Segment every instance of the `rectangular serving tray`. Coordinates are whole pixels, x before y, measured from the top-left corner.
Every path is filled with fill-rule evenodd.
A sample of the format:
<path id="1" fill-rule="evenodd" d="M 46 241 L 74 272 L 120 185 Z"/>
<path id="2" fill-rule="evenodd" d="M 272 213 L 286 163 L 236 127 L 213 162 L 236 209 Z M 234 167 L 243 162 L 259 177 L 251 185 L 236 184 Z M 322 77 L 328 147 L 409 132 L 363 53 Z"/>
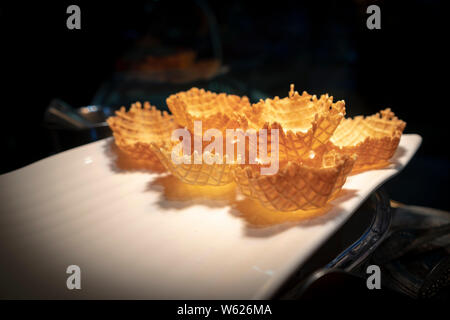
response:
<path id="1" fill-rule="evenodd" d="M 15 171 L 0 176 L 0 272 L 0 298 L 123 299 L 262 299 L 270 297 L 296 269 L 346 221 L 373 191 L 404 168 L 421 144 L 421 136 L 414 134 L 404 134 L 391 166 L 385 169 L 369 171 L 349 177 L 344 187 L 346 193 L 332 202 L 333 208 L 321 217 L 297 221 L 291 217 L 286 222 L 278 221 L 258 225 L 259 211 L 250 212 L 243 206 L 232 205 L 228 200 L 229 188 L 222 194 L 211 195 L 211 199 L 197 198 L 194 189 L 186 193 L 171 177 L 159 174 L 118 169 L 111 154 L 112 138 L 85 145 L 47 158 Z M 68 290 L 66 286 L 67 275 L 66 270 L 69 265 L 78 265 L 81 269 L 81 290 Z"/>

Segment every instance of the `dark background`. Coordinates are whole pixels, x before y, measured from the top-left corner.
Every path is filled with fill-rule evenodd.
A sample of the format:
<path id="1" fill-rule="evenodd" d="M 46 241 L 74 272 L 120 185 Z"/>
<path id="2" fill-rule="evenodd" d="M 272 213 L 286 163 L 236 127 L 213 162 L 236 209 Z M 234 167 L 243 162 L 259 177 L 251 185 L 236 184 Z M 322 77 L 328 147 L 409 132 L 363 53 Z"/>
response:
<path id="1" fill-rule="evenodd" d="M 448 210 L 449 176 L 448 127 L 446 90 L 447 80 L 446 66 L 448 33 L 446 29 L 448 12 L 444 10 L 442 1 L 330 1 L 292 2 L 188 1 L 159 1 L 116 2 L 60 1 L 54 3 L 2 1 L 0 5 L 1 83 L 0 107 L 1 121 L 1 174 L 13 170 L 55 153 L 48 131 L 42 124 L 45 109 L 53 98 L 59 98 L 74 106 L 88 105 L 103 84 L 114 78 L 120 61 L 135 45 L 137 41 L 147 34 L 159 39 L 164 46 L 193 48 L 204 58 L 214 54 L 203 12 L 199 8 L 206 5 L 217 23 L 222 49 L 223 64 L 229 69 L 225 79 L 254 100 L 260 96 L 286 96 L 291 82 L 296 84 L 296 90 L 319 94 L 327 92 L 336 98 L 346 100 L 347 115 L 374 113 L 385 107 L 391 107 L 398 116 L 407 122 L 406 133 L 419 133 L 424 139 L 422 147 L 409 166 L 386 186 L 393 199 L 403 202 Z M 81 7 L 81 30 L 67 30 L 66 25 L 66 7 L 75 3 Z M 366 7 L 375 3 L 381 7 L 381 30 L 367 30 L 366 25 Z M 121 105 L 134 101 L 119 101 Z"/>

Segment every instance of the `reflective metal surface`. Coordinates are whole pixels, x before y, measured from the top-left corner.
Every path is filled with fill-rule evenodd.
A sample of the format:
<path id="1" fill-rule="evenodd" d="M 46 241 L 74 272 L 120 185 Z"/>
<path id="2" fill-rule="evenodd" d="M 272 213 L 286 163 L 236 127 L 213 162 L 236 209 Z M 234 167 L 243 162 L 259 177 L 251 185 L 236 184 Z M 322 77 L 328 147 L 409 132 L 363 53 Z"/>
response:
<path id="1" fill-rule="evenodd" d="M 339 270 L 349 272 L 363 264 L 379 245 L 386 236 L 391 222 L 391 210 L 388 195 L 381 189 L 377 189 L 361 206 L 343 226 L 290 278 L 274 297 L 282 299 L 296 299 L 301 297 L 309 285 L 332 270 Z"/>

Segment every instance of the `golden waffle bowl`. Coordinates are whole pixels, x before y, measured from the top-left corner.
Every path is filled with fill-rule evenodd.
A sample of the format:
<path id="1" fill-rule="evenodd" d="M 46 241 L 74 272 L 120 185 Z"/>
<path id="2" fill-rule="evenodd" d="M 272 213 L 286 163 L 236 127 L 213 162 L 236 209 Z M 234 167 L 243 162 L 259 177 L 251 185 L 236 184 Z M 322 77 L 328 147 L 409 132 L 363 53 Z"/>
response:
<path id="1" fill-rule="evenodd" d="M 194 121 L 201 121 L 203 131 L 212 128 L 225 132 L 225 129 L 246 128 L 246 119 L 239 114 L 246 107 L 251 106 L 247 97 L 241 97 L 234 95 L 230 95 L 223 93 L 218 94 L 210 91 L 206 91 L 203 89 L 193 88 L 185 92 L 182 92 L 169 96 L 166 101 L 168 106 L 174 117 L 176 123 L 194 133 Z"/>
<path id="2" fill-rule="evenodd" d="M 342 188 L 348 175 L 351 171 L 355 160 L 353 156 L 337 154 L 332 150 L 318 157 L 301 162 L 288 162 L 280 163 L 280 169 L 275 175 L 260 175 L 261 165 L 253 165 L 235 166 L 233 171 L 236 183 L 245 196 L 258 201 L 265 207 L 271 210 L 280 211 L 286 211 L 307 210 L 324 207 L 330 201 L 338 195 Z"/>
<path id="3" fill-rule="evenodd" d="M 388 108 L 374 115 L 366 117 L 360 116 L 343 120 L 334 133 L 330 140 L 332 148 L 344 154 L 357 154 L 357 159 L 353 169 L 353 173 L 360 172 L 365 170 L 384 167 L 390 164 L 389 160 L 394 154 L 398 146 L 403 131 L 406 125 L 405 122 L 397 118 L 393 112 Z"/>
<path id="4" fill-rule="evenodd" d="M 156 107 L 152 106 L 146 101 L 142 107 L 140 102 L 133 103 L 127 113 L 125 106 L 116 112 L 116 116 L 108 118 L 107 121 L 114 135 L 116 145 L 124 152 L 131 157 L 135 159 L 143 160 L 158 161 L 150 147 L 151 142 L 158 144 L 164 141 L 170 141 L 172 131 L 177 128 L 172 116 L 164 112 L 159 111 Z"/>
<path id="5" fill-rule="evenodd" d="M 166 144 L 162 146 L 154 144 L 150 145 L 153 152 L 166 169 L 174 176 L 183 182 L 189 184 L 203 186 L 222 186 L 230 183 L 234 181 L 232 170 L 233 165 L 225 163 L 224 158 L 221 164 L 215 162 L 209 165 L 203 158 L 201 163 L 196 164 L 194 161 L 196 157 L 200 157 L 195 153 L 187 156 L 190 160 L 190 164 L 183 163 L 181 160 L 179 164 L 172 160 L 172 148 L 175 144 Z M 182 157 L 181 152 L 179 157 Z"/>
<path id="6" fill-rule="evenodd" d="M 133 104 L 127 113 L 123 106 L 108 122 L 113 132 L 117 146 L 133 158 L 150 160 L 166 169 L 181 182 L 203 188 L 210 186 L 222 186 L 236 183 L 250 204 L 254 200 L 269 211 L 291 212 L 300 210 L 304 212 L 320 212 L 330 206 L 329 202 L 339 195 L 349 174 L 387 165 L 397 148 L 406 123 L 399 120 L 389 108 L 371 116 L 345 119 L 345 101 L 333 102 L 333 97 L 325 95 L 319 97 L 303 92 L 300 96 L 292 84 L 288 97 L 269 99 L 250 105 L 248 98 L 207 91 L 195 88 L 172 95 L 166 101 L 173 115 L 162 113 L 148 103 L 143 106 L 139 103 Z M 184 154 L 182 148 L 174 149 L 180 141 L 171 141 L 173 130 L 185 127 L 189 132 L 180 133 L 183 139 L 190 137 L 190 150 L 195 150 L 197 140 L 201 141 L 202 151 Z M 218 152 L 212 140 L 202 139 L 207 129 L 216 129 L 223 135 L 213 135 L 215 139 L 222 139 L 222 153 Z M 269 168 L 269 158 L 272 169 L 276 160 L 279 168 L 271 175 L 263 175 L 261 170 Z M 227 129 L 241 129 L 234 131 L 231 143 L 227 138 Z M 228 146 L 234 147 L 234 158 L 229 162 Z M 274 158 L 276 145 L 272 145 L 272 140 L 278 137 L 278 155 Z M 266 131 L 267 146 L 259 145 Z M 235 152 L 245 152 L 244 159 Z M 197 126 L 196 121 L 201 121 L 201 132 Z M 266 149 L 266 153 L 260 151 L 261 146 Z M 245 149 L 241 143 L 245 138 Z M 249 129 L 253 130 L 253 134 L 249 134 Z M 221 188 L 214 188 L 218 193 Z"/>
<path id="7" fill-rule="evenodd" d="M 333 97 L 327 95 L 323 95 L 319 98 L 304 92 L 300 95 L 297 91 L 294 91 L 294 85 L 291 85 L 288 97 L 262 100 L 258 103 L 244 109 L 244 113 L 249 123 L 250 128 L 258 130 L 262 128 L 268 130 L 268 147 L 270 144 L 270 129 L 278 129 L 279 133 L 279 160 L 296 160 L 309 156 L 310 151 L 313 151 L 325 145 L 329 140 L 345 115 L 345 102 L 341 101 L 333 102 Z"/>

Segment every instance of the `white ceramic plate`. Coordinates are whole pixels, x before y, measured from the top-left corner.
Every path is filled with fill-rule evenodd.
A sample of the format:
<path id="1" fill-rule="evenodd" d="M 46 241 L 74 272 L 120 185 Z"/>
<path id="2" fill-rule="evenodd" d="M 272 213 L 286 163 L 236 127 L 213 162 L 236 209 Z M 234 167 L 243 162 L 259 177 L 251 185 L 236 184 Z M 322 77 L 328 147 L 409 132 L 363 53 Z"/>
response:
<path id="1" fill-rule="evenodd" d="M 226 196 L 217 195 L 215 199 L 206 199 L 183 189 L 170 177 L 138 171 L 119 170 L 111 152 L 112 138 L 103 140 L 61 153 L 7 174 L 0 176 L 0 217 L 1 297 L 14 298 L 73 298 L 216 299 L 256 299 L 270 297 L 296 268 L 304 263 L 310 255 L 336 231 L 377 187 L 400 171 L 414 155 L 422 140 L 419 135 L 404 134 L 390 168 L 370 171 L 350 177 L 344 187 L 348 193 L 333 201 L 333 208 L 323 216 L 310 220 L 284 222 L 271 224 L 243 205 L 230 205 Z M 81 269 L 81 290 L 67 290 L 66 285 L 66 267 L 77 264 Z"/>

